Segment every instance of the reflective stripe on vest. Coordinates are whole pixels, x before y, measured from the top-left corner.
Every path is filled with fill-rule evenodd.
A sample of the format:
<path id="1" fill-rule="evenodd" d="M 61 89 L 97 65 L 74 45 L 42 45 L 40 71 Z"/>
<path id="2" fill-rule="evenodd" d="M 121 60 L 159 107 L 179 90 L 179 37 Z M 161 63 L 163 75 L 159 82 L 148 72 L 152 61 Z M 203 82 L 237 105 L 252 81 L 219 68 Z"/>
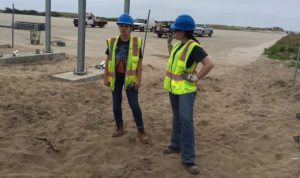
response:
<path id="1" fill-rule="evenodd" d="M 179 81 L 183 81 L 183 78 L 182 80 L 181 75 L 179 75 L 173 74 L 169 71 L 166 72 L 166 77 L 168 77 L 173 80 Z"/>
<path id="2" fill-rule="evenodd" d="M 133 46 L 132 53 L 133 51 L 132 55 L 134 56 L 138 56 L 139 55 L 138 42 L 138 38 L 137 37 L 133 37 Z"/>
<path id="3" fill-rule="evenodd" d="M 166 72 L 166 77 L 168 77 L 173 80 L 179 81 L 183 81 L 185 79 L 182 79 L 181 75 L 177 74 L 174 74 L 169 71 Z M 188 72 L 185 74 L 191 74 L 194 72 Z"/>
<path id="4" fill-rule="evenodd" d="M 192 44 L 192 41 L 189 41 L 186 46 L 186 47 L 180 57 L 180 60 L 184 61 L 186 59 L 187 53 L 191 44 Z"/>
<path id="5" fill-rule="evenodd" d="M 108 44 L 109 46 L 109 52 L 108 59 L 111 60 L 112 58 L 112 50 L 116 41 L 116 38 L 112 38 L 110 41 L 110 44 Z"/>

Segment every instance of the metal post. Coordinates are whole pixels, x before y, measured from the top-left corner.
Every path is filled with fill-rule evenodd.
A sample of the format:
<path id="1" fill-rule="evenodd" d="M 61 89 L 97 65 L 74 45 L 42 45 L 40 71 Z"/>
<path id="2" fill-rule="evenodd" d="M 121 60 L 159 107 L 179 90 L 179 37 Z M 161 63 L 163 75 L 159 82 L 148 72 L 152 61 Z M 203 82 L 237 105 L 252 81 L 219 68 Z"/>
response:
<path id="1" fill-rule="evenodd" d="M 298 56 L 297 57 L 297 61 L 295 63 L 295 71 L 293 81 L 293 86 L 294 86 L 296 81 L 298 68 L 299 61 L 300 55 L 300 48 L 299 46 Z"/>
<path id="2" fill-rule="evenodd" d="M 124 9 L 124 13 L 130 14 L 130 0 L 125 0 Z"/>
<path id="3" fill-rule="evenodd" d="M 147 22 L 145 34 L 143 48 L 143 56 L 145 53 L 145 48 L 147 37 L 148 30 L 149 24 L 149 22 L 151 10 L 149 8 L 148 15 Z"/>
<path id="4" fill-rule="evenodd" d="M 45 12 L 46 18 L 46 25 L 45 23 L 46 27 L 46 32 L 45 53 L 49 53 L 53 52 L 51 50 L 51 0 L 46 0 L 46 14 Z"/>
<path id="5" fill-rule="evenodd" d="M 12 6 L 12 28 L 11 26 L 12 30 L 12 48 L 14 48 L 14 16 L 15 12 L 14 3 Z"/>
<path id="6" fill-rule="evenodd" d="M 82 75 L 86 74 L 85 65 L 85 38 L 86 20 L 85 22 L 86 16 L 86 0 L 79 0 L 78 19 L 78 40 L 77 59 L 77 69 L 73 72 L 78 75 Z"/>

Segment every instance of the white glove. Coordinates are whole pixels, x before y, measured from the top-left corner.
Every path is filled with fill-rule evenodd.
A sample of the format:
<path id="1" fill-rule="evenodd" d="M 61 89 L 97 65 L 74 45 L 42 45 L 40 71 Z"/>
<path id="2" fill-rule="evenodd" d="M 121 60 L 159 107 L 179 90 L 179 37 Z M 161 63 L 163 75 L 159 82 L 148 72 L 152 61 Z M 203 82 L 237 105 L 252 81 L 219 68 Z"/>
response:
<path id="1" fill-rule="evenodd" d="M 196 76 L 198 75 L 192 74 L 182 74 L 181 77 L 182 79 L 192 82 L 196 82 L 200 79 Z"/>

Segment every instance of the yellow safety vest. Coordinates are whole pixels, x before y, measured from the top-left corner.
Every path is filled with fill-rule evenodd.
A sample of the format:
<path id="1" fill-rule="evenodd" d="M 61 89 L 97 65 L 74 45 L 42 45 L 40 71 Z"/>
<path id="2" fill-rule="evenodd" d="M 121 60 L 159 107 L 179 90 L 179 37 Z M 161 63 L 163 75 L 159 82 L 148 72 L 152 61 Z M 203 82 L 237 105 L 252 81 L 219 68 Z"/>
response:
<path id="1" fill-rule="evenodd" d="M 164 81 L 164 87 L 165 89 L 173 94 L 177 95 L 181 95 L 189 93 L 196 92 L 197 90 L 197 86 L 196 82 L 190 82 L 181 78 L 182 73 L 183 74 L 193 74 L 196 72 L 197 64 L 198 63 L 194 63 L 190 68 L 186 68 L 186 65 L 189 57 L 192 51 L 195 46 L 200 46 L 198 43 L 192 40 L 189 40 L 175 55 L 175 52 L 179 47 L 182 43 L 180 42 L 174 45 L 170 55 L 167 67 L 166 75 Z"/>
<path id="2" fill-rule="evenodd" d="M 128 54 L 128 58 L 125 75 L 125 88 L 128 88 L 128 86 L 137 82 L 137 70 L 140 58 L 140 51 L 142 44 L 142 39 L 138 37 L 130 37 L 129 48 Z M 108 61 L 108 72 L 107 76 L 110 83 L 110 88 L 113 92 L 115 87 L 116 68 L 116 64 L 115 53 L 117 45 L 118 39 L 119 41 L 119 36 L 115 38 L 111 38 L 106 41 L 107 42 L 107 46 L 109 50 Z"/>

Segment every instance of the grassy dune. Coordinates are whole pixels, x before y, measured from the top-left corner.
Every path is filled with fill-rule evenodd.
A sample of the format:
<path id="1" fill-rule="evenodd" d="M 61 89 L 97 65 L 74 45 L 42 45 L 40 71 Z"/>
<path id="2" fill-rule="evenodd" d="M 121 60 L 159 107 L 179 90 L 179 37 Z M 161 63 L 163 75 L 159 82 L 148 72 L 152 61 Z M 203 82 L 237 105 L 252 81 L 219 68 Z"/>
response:
<path id="1" fill-rule="evenodd" d="M 284 37 L 278 41 L 271 47 L 265 50 L 264 54 L 268 56 L 269 58 L 278 60 L 287 61 L 296 61 L 297 59 L 298 52 L 300 45 L 300 35 L 298 34 L 288 34 L 288 35 Z M 300 64 L 297 66 L 300 67 Z"/>

